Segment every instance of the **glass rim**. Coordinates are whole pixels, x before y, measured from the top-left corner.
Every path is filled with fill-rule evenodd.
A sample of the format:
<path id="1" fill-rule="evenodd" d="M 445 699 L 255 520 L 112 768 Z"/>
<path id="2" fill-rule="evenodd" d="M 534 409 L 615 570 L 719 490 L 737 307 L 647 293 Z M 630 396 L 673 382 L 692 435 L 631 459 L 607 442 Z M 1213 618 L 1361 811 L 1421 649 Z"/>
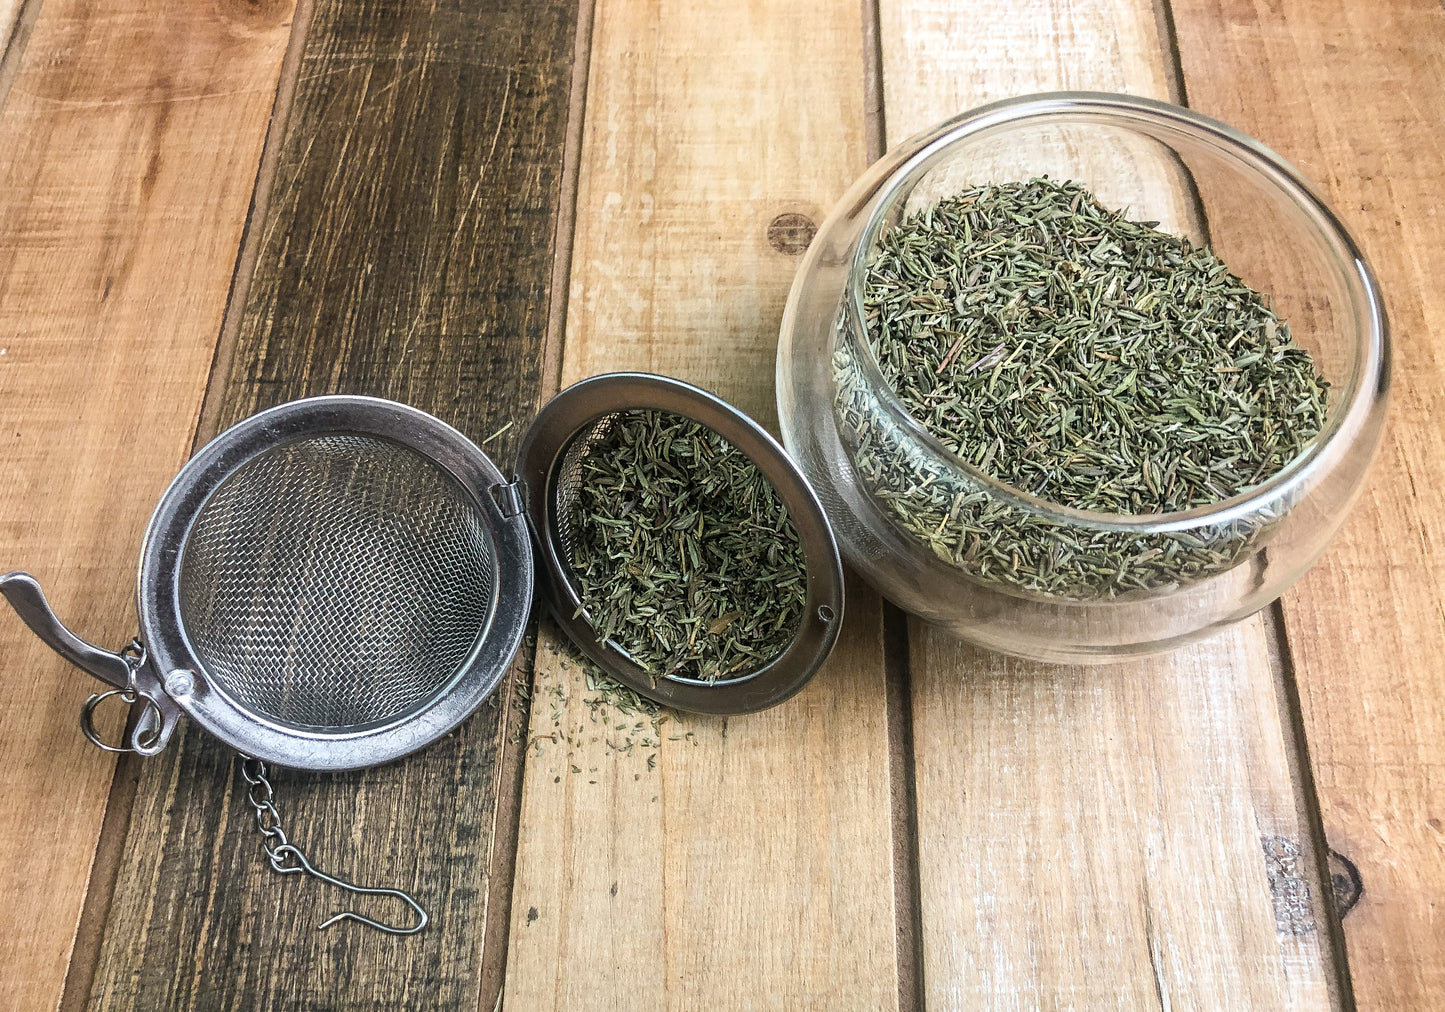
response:
<path id="1" fill-rule="evenodd" d="M 843 307 L 860 334 L 867 334 L 861 284 L 869 257 L 897 193 L 955 143 L 990 130 L 1031 120 L 1110 119 L 1123 126 L 1142 122 L 1178 132 L 1222 149 L 1262 174 L 1300 210 L 1318 231 L 1341 266 L 1358 332 L 1356 343 L 1358 360 L 1349 384 L 1341 390 L 1340 401 L 1311 445 L 1267 480 L 1219 502 L 1171 512 L 1125 514 L 1077 509 L 1034 495 L 986 473 L 959 457 L 912 415 L 886 380 L 866 338 L 858 342 L 859 365 L 886 411 L 930 453 L 992 495 L 1020 510 L 1070 526 L 1149 533 L 1192 529 L 1229 523 L 1262 511 L 1296 493 L 1326 467 L 1342 434 L 1359 432 L 1384 395 L 1388 379 L 1388 323 L 1375 277 L 1349 231 L 1297 169 L 1268 147 L 1228 125 L 1185 108 L 1152 99 L 1109 93 L 1064 91 L 1020 96 L 983 105 L 912 136 L 898 147 L 912 153 L 875 163 L 875 171 L 887 167 L 886 174 L 866 198 L 873 204 L 850 260 Z"/>

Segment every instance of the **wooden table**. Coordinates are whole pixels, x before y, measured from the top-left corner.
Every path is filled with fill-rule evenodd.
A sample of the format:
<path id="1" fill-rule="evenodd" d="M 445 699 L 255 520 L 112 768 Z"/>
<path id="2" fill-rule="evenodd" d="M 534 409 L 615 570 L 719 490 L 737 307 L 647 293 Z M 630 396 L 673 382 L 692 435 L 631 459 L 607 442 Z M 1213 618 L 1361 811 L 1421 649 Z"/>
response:
<path id="1" fill-rule="evenodd" d="M 1034 666 L 981 653 L 913 623 L 854 581 L 840 649 L 803 695 L 765 714 L 727 720 L 677 716 L 656 749 L 609 750 L 582 680 L 544 620 L 503 694 L 427 753 L 364 774 L 278 776 L 279 803 L 292 837 L 335 873 L 414 890 L 436 925 L 411 939 L 314 926 L 342 897 L 267 869 L 227 751 L 190 730 L 157 759 L 113 761 L 81 740 L 74 716 L 93 685 L 0 616 L 6 703 L 0 714 L 0 1008 L 309 1009 L 513 1009 L 806 1008 L 1438 1008 L 1445 1000 L 1445 475 L 1440 424 L 1445 415 L 1445 11 L 1436 0 L 1202 0 L 685 2 L 386 0 L 0 0 L 0 561 L 36 572 L 75 629 L 117 647 L 132 635 L 131 579 L 148 511 L 197 441 L 258 408 L 306 394 L 347 390 L 397 397 L 459 426 L 507 461 L 529 416 L 560 386 L 608 369 L 643 368 L 706 385 L 775 429 L 772 368 L 778 320 L 807 229 L 792 214 L 817 222 L 873 157 L 913 131 L 993 98 L 1065 87 L 1125 92 L 1179 101 L 1260 137 L 1316 181 L 1367 249 L 1386 293 L 1396 348 L 1393 420 L 1366 494 L 1327 556 L 1276 606 L 1207 642 L 1152 661 L 1096 670 Z"/>

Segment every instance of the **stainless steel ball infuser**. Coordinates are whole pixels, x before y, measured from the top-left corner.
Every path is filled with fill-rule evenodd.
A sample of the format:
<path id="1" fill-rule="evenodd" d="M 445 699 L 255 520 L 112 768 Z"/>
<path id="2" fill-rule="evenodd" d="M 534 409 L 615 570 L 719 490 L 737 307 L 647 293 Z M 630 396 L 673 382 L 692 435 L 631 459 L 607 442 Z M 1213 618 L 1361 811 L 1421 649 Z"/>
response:
<path id="1" fill-rule="evenodd" d="M 776 441 L 738 410 L 698 387 L 648 374 L 620 373 L 586 379 L 551 399 L 528 428 L 511 480 L 462 433 L 423 411 L 374 397 L 335 395 L 294 401 L 258 413 L 218 435 L 187 463 L 162 497 L 143 539 L 136 600 L 140 634 L 117 653 L 86 643 L 58 621 L 34 578 L 18 571 L 0 578 L 0 590 L 34 633 L 69 661 L 110 686 L 84 703 L 80 721 L 85 737 L 107 751 L 153 755 L 165 748 L 182 714 L 240 753 L 250 800 L 271 866 L 283 874 L 307 873 L 354 892 L 391 895 L 412 906 L 418 922 L 398 928 L 346 911 L 319 925 L 351 919 L 391 933 L 414 934 L 428 923 L 423 907 L 401 890 L 364 888 L 318 872 L 282 829 L 265 764 L 315 771 L 351 770 L 385 763 L 426 747 L 460 723 L 496 690 L 522 640 L 534 596 L 534 567 L 559 627 L 605 672 L 644 695 L 675 708 L 728 715 L 764 709 L 797 693 L 827 657 L 840 629 L 843 605 L 841 565 L 830 525 L 812 489 Z M 571 575 L 571 513 L 581 464 L 618 414 L 639 408 L 670 412 L 707 425 L 751 458 L 774 487 L 796 524 L 807 568 L 807 604 L 792 642 L 778 657 L 743 676 L 713 683 L 679 677 L 652 678 L 614 643 L 595 635 Z M 121 744 L 106 743 L 93 726 L 94 711 L 112 696 L 141 709 Z"/>

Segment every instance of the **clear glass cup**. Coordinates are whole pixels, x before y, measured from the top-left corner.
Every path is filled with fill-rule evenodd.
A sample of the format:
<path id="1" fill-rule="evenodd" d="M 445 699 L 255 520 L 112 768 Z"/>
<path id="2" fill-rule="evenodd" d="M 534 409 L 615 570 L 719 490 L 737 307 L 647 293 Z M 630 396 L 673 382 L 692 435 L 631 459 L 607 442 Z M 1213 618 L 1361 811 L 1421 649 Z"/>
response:
<path id="1" fill-rule="evenodd" d="M 1058 92 L 984 106 L 911 138 L 868 169 L 824 222 L 800 266 L 783 318 L 777 364 L 777 394 L 784 442 L 818 492 L 849 564 L 891 600 L 913 614 L 985 647 L 1045 661 L 1100 662 L 1173 648 L 1249 615 L 1275 599 L 1318 558 L 1358 493 L 1383 426 L 1389 381 L 1388 326 L 1375 282 L 1353 239 L 1295 169 L 1260 144 L 1228 127 L 1180 107 L 1129 96 Z M 865 337 L 861 283 L 879 237 L 903 216 L 968 187 L 1041 177 L 1078 181 L 1108 206 L 1212 248 L 1248 285 L 1265 294 L 1332 385 L 1324 428 L 1308 449 L 1274 477 L 1228 500 L 1183 512 L 1129 515 L 1080 511 L 1046 501 L 985 475 L 955 456 L 910 415 L 883 378 Z M 913 528 L 1032 532 L 1026 543 L 1083 576 L 1113 565 L 1122 571 L 1095 578 L 1101 589 L 1053 593 L 1016 578 L 1018 559 L 986 556 L 966 535 L 937 550 L 912 530 Z M 1089 580 L 1062 581 L 1077 589 Z"/>

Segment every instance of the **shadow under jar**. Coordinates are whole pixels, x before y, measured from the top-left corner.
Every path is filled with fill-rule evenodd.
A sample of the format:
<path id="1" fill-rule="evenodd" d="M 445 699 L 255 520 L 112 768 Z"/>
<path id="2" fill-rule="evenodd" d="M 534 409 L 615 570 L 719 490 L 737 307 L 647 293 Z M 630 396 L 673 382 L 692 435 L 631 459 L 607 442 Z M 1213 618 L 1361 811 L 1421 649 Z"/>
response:
<path id="1" fill-rule="evenodd" d="M 1388 327 L 1373 276 L 1349 234 L 1298 173 L 1270 150 L 1227 126 L 1172 105 L 1115 94 L 1063 93 L 1013 99 L 980 108 L 907 140 L 869 169 L 822 225 L 799 269 L 783 319 L 777 365 L 779 411 L 785 444 L 819 494 L 847 562 L 902 608 L 977 644 L 1021 656 L 1054 662 L 1101 662 L 1170 649 L 1245 617 L 1277 598 L 1320 555 L 1358 493 L 1383 425 L 1389 375 Z M 1274 475 L 1228 499 L 1178 512 L 1127 514 L 1084 511 L 1038 498 L 963 461 L 912 415 L 882 374 L 868 340 L 863 285 L 882 238 L 903 219 L 972 187 L 1044 178 L 1079 183 L 1105 205 L 1211 250 L 1245 283 L 1263 294 L 1330 385 L 1323 426 L 1313 441 Z"/>

